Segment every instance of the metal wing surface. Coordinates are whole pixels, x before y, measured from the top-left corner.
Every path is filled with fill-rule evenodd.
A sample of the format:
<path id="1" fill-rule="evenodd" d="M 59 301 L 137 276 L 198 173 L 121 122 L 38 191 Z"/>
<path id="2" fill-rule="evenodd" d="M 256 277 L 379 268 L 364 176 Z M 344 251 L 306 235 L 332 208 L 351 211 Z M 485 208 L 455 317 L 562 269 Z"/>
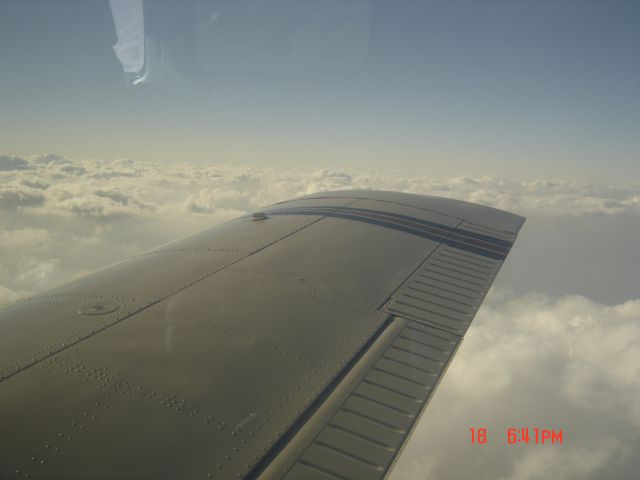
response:
<path id="1" fill-rule="evenodd" d="M 139 256 L 43 294 L 0 308 L 0 478 L 194 478 L 374 479 L 385 477 L 455 352 L 524 222 L 522 217 L 483 206 L 443 198 L 377 191 L 347 191 L 316 194 L 277 204 Z"/>

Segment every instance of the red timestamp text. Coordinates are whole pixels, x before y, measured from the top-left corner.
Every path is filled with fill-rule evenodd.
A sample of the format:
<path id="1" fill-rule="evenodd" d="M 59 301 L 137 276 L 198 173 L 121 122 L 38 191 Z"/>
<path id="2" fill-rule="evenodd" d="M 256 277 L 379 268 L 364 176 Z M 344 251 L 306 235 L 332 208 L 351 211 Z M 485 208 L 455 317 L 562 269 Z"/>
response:
<path id="1" fill-rule="evenodd" d="M 563 444 L 563 429 L 554 429 L 531 427 L 513 427 L 507 429 L 506 434 L 499 435 L 498 438 L 511 445 L 525 444 L 546 445 L 559 445 Z M 488 429 L 483 427 L 475 428 L 469 428 L 471 435 L 471 443 L 483 445 L 488 443 L 490 438 Z"/>

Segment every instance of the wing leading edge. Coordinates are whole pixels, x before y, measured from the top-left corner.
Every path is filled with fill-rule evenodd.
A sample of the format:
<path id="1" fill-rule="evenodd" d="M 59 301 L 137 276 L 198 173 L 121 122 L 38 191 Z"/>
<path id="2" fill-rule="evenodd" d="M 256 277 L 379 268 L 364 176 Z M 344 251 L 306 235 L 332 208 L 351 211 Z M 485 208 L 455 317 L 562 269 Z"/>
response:
<path id="1" fill-rule="evenodd" d="M 354 191 L 318 194 L 266 207 L 261 214 L 242 218 L 153 251 L 47 293 L 0 309 L 0 408 L 4 436 L 0 437 L 0 473 L 3 478 L 23 478 L 25 474 L 47 478 L 304 478 L 382 478 L 388 472 L 447 367 L 511 247 L 524 219 L 506 212 L 454 200 L 390 192 Z"/>

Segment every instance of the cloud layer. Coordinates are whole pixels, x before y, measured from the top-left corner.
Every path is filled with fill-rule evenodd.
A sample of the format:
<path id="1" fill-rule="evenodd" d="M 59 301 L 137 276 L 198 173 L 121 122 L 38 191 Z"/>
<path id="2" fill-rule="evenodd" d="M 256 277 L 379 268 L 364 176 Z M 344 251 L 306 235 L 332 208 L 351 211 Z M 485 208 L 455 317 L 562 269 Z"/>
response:
<path id="1" fill-rule="evenodd" d="M 547 478 L 636 478 L 640 445 L 640 305 L 637 288 L 640 266 L 636 239 L 640 237 L 640 191 L 638 183 L 602 185 L 561 180 L 413 176 L 365 169 L 326 170 L 258 168 L 234 165 L 159 164 L 128 161 L 72 160 L 50 154 L 27 159 L 0 154 L 0 304 L 48 289 L 114 262 L 275 202 L 319 191 L 341 189 L 384 189 L 453 197 L 517 212 L 528 217 L 523 232 L 392 477 L 396 479 L 455 478 L 533 480 Z M 563 429 L 565 442 L 562 446 L 508 446 L 503 433 L 511 426 Z M 470 427 L 487 427 L 493 439 L 486 446 L 470 445 Z"/>

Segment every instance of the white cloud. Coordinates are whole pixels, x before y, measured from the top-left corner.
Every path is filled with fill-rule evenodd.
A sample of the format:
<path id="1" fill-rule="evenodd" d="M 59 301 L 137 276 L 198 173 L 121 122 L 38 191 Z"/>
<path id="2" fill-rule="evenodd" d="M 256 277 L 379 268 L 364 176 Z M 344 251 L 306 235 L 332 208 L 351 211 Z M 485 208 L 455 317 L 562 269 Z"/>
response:
<path id="1" fill-rule="evenodd" d="M 28 179 L 22 179 L 21 181 L 23 185 L 24 185 L 31 188 L 44 190 L 48 188 L 49 184 L 36 181 L 32 181 Z"/>
<path id="2" fill-rule="evenodd" d="M 45 196 L 26 188 L 22 189 L 14 186 L 8 186 L 0 185 L 0 209 L 10 210 L 27 207 L 39 207 L 45 204 Z"/>
<path id="3" fill-rule="evenodd" d="M 466 342 L 464 359 L 452 368 L 452 385 L 463 396 L 474 395 L 502 394 L 512 386 L 520 372 L 536 369 L 543 370 L 553 367 L 559 383 L 556 390 L 567 400 L 593 410 L 600 410 L 602 414 L 616 415 L 640 428 L 640 418 L 636 416 L 640 406 L 640 300 L 631 300 L 616 306 L 602 305 L 580 296 L 565 296 L 554 301 L 543 295 L 527 295 L 495 301 L 489 298 L 476 320 L 479 325 Z M 483 385 L 490 378 L 489 385 L 497 381 L 493 377 L 501 378 L 500 387 L 490 389 Z"/>
<path id="4" fill-rule="evenodd" d="M 449 177 L 412 176 L 396 173 L 355 168 L 331 170 L 258 168 L 228 165 L 160 164 L 134 162 L 130 160 L 99 161 L 93 160 L 70 160 L 50 153 L 29 159 L 0 155 L 0 164 L 12 169 L 0 173 L 0 205 L 7 207 L 43 207 L 46 203 L 53 210 L 74 212 L 78 214 L 101 217 L 109 209 L 106 204 L 97 204 L 96 197 L 108 198 L 126 207 L 153 205 L 162 209 L 183 205 L 195 213 L 212 212 L 217 209 L 245 210 L 300 195 L 326 190 L 362 188 L 375 188 L 447 196 L 529 214 L 552 216 L 565 215 L 577 216 L 598 213 L 609 215 L 640 213 L 640 184 L 600 185 L 575 181 L 515 180 L 487 176 L 474 178 L 457 176 Z M 64 205 L 59 205 L 63 200 L 73 200 Z M 116 213 L 124 215 L 126 209 Z M 133 208 L 132 214 L 140 213 Z"/>
<path id="5" fill-rule="evenodd" d="M 59 259 L 48 259 L 47 261 L 40 263 L 32 268 L 20 272 L 15 278 L 14 282 L 18 285 L 22 285 L 26 287 L 31 288 L 36 291 L 40 291 L 45 289 L 51 284 L 58 269 Z"/>
<path id="6" fill-rule="evenodd" d="M 18 157 L 0 154 L 0 171 L 25 170 L 29 168 L 29 162 L 23 159 Z"/>
<path id="7" fill-rule="evenodd" d="M 38 228 L 31 228 L 28 227 L 15 230 L 0 232 L 0 250 L 7 249 L 21 249 L 39 247 L 47 244 L 50 239 L 50 234 L 46 229 Z"/>
<path id="8" fill-rule="evenodd" d="M 516 462 L 513 471 L 503 480 L 543 480 L 552 479 L 561 480 L 595 478 L 609 478 L 607 471 L 612 462 L 618 461 L 617 457 L 626 457 L 630 454 L 629 448 L 617 439 L 608 438 L 598 442 L 593 448 L 571 448 L 566 451 L 561 451 L 557 449 L 535 450 L 527 451 L 524 457 Z"/>

